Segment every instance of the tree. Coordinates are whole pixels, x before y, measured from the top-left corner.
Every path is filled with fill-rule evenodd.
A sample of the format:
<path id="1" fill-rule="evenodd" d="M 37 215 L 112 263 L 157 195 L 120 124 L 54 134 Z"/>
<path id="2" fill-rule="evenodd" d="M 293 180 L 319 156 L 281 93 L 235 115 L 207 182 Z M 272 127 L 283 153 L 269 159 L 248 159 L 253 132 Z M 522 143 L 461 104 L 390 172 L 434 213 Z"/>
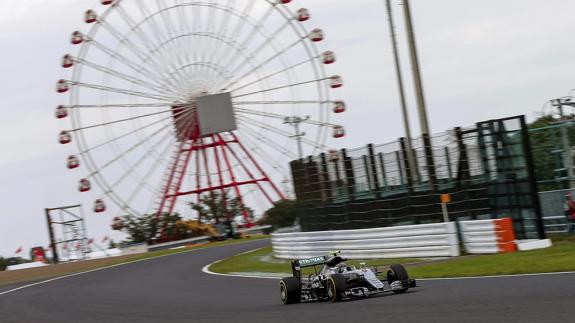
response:
<path id="1" fill-rule="evenodd" d="M 155 214 L 147 214 L 140 217 L 132 216 L 127 216 L 123 218 L 123 226 L 122 230 L 130 236 L 129 243 L 151 243 L 156 236 L 159 228 L 158 225 L 160 221 L 159 217 Z M 186 230 L 178 223 L 182 221 L 182 217 L 178 213 L 170 214 L 165 213 L 161 217 L 165 226 L 165 239 L 170 241 L 183 239 L 188 237 Z"/>
<path id="2" fill-rule="evenodd" d="M 32 262 L 30 260 L 24 259 L 20 257 L 16 257 L 6 258 L 0 257 L 0 271 L 5 271 L 8 266 L 10 266 L 26 263 Z"/>
<path id="3" fill-rule="evenodd" d="M 198 204 L 191 202 L 190 207 L 198 213 L 198 220 L 200 223 L 205 222 L 212 223 L 210 222 L 220 223 L 229 221 L 233 221 L 235 217 L 244 215 L 244 210 L 247 212 L 249 217 L 253 218 L 253 210 L 245 206 L 238 197 L 234 198 L 230 198 L 228 192 L 224 191 L 223 193 L 217 192 L 212 192 L 207 195 L 203 195 Z"/>
<path id="4" fill-rule="evenodd" d="M 117 243 L 115 243 L 111 238 L 108 246 L 108 249 L 113 249 L 118 247 Z"/>
<path id="5" fill-rule="evenodd" d="M 271 225 L 275 228 L 285 227 L 292 226 L 298 216 L 300 207 L 297 201 L 293 200 L 283 200 L 276 203 L 275 206 L 270 209 L 266 212 L 266 216 L 261 221 L 262 224 Z"/>
<path id="6" fill-rule="evenodd" d="M 563 167 L 563 156 L 562 152 L 563 148 L 561 138 L 560 126 L 558 123 L 560 120 L 552 115 L 543 115 L 528 125 L 530 132 L 530 141 L 532 150 L 535 172 L 536 177 L 539 183 L 539 191 L 545 191 L 568 188 L 568 181 L 561 179 L 567 176 L 566 171 L 560 172 Z M 571 147 L 575 144 L 575 127 L 568 126 L 568 136 Z"/>

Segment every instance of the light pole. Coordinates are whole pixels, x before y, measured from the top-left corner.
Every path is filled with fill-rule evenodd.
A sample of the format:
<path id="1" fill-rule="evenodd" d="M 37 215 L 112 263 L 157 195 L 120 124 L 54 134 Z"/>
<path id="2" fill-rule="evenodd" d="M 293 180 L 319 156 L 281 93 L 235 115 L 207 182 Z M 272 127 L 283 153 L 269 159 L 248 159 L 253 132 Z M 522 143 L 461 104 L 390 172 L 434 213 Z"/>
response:
<path id="1" fill-rule="evenodd" d="M 406 140 L 407 157 L 410 169 L 410 173 L 412 180 L 412 186 L 418 179 L 414 152 L 412 146 L 412 138 L 410 124 L 405 95 L 403 78 L 401 68 L 399 56 L 392 8 L 391 4 L 391 0 L 386 0 L 386 6 L 391 37 L 397 80 L 398 85 L 403 118 Z"/>
<path id="2" fill-rule="evenodd" d="M 298 153 L 299 159 L 303 159 L 302 138 L 307 134 L 304 132 L 300 132 L 300 124 L 310 119 L 310 116 L 306 116 L 305 118 L 302 118 L 298 116 L 294 116 L 290 117 L 286 117 L 284 120 L 284 124 L 287 124 L 293 126 L 295 134 L 289 137 L 291 138 L 295 138 L 297 143 Z"/>
<path id="3" fill-rule="evenodd" d="M 409 0 L 404 0 L 404 14 L 407 33 L 410 56 L 413 74 L 414 86 L 415 86 L 420 126 L 424 145 L 430 188 L 433 192 L 436 188 L 435 177 L 435 168 L 433 156 L 433 150 L 431 144 L 430 132 L 424 94 L 423 86 L 418 58 L 414 31 L 409 2 Z"/>
<path id="4" fill-rule="evenodd" d="M 570 97 L 562 98 L 550 100 L 553 106 L 558 108 L 560 116 L 560 126 L 561 140 L 563 148 L 563 165 L 567 172 L 568 179 L 569 183 L 569 188 L 575 188 L 575 173 L 573 167 L 573 161 L 572 148 L 569 139 L 568 132 L 568 128 L 570 120 L 565 116 L 563 106 L 568 106 L 575 107 L 575 104 Z"/>

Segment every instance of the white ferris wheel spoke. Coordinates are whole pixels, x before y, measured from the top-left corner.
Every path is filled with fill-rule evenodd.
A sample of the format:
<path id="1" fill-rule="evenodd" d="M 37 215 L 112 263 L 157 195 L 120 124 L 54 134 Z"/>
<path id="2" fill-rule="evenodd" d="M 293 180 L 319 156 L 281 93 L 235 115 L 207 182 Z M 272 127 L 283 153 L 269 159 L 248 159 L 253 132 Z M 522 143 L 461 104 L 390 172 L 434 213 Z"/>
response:
<path id="1" fill-rule="evenodd" d="M 146 153 L 141 156 L 135 163 L 131 164 L 125 173 L 109 186 L 108 191 L 111 192 L 124 182 L 127 179 L 135 174 L 138 167 L 145 161 L 149 159 L 152 154 L 154 149 L 148 149 Z M 163 154 L 167 153 L 172 146 L 175 141 L 172 136 L 168 132 L 168 134 L 158 140 L 153 146 L 158 146 L 165 142 L 169 143 L 161 150 Z M 145 177 L 137 177 L 141 183 Z M 161 159 L 156 159 L 155 162 L 157 162 Z M 168 139 L 172 138 L 172 140 Z M 150 184 L 144 184 L 149 185 Z"/>
<path id="2" fill-rule="evenodd" d="M 72 81 L 68 81 L 67 83 L 72 85 L 101 91 L 118 93 L 133 96 L 157 100 L 171 102 L 175 102 L 174 98 L 169 97 L 161 95 L 155 95 L 155 94 L 136 91 L 119 88 L 100 85 L 96 84 L 92 84 Z"/>
<path id="3" fill-rule="evenodd" d="M 137 119 L 149 117 L 167 113 L 172 112 L 172 110 L 166 110 L 164 111 L 132 117 L 108 122 L 86 126 L 83 126 L 83 127 L 70 130 L 70 132 L 74 132 L 86 130 L 95 128 L 100 127 L 107 126 L 120 123 L 131 121 Z"/>
<path id="4" fill-rule="evenodd" d="M 160 103 L 153 103 L 131 104 L 126 103 L 120 104 L 85 104 L 70 106 L 63 106 L 70 109 L 99 109 L 106 108 L 104 109 L 113 108 L 163 108 L 173 106 L 176 104 L 174 103 L 168 103 L 162 102 Z"/>
<path id="5" fill-rule="evenodd" d="M 314 57 L 305 60 L 301 62 L 290 66 L 276 72 L 274 72 L 256 80 L 248 83 L 244 85 L 228 90 L 231 92 L 236 92 L 240 90 L 250 86 L 261 82 L 262 81 L 281 74 L 289 71 L 306 64 L 311 62 L 320 57 Z M 236 85 L 238 83 L 242 80 L 240 80 L 236 81 Z"/>
<path id="6" fill-rule="evenodd" d="M 146 16 L 143 21 L 142 23 L 137 23 L 127 12 L 124 8 L 120 7 L 119 11 L 123 18 L 129 25 L 132 31 L 137 31 L 139 37 L 145 45 L 149 52 L 151 52 L 153 47 L 154 42 L 148 37 L 146 32 L 142 28 L 143 22 L 150 23 L 150 24 L 154 23 L 154 26 L 151 28 L 154 33 L 156 39 L 160 44 L 162 41 L 162 37 L 159 33 L 159 28 L 156 28 L 155 21 L 152 19 L 153 15 Z M 150 60 L 148 57 L 146 61 Z"/>
<path id="7" fill-rule="evenodd" d="M 256 140 L 266 145 L 270 148 L 276 151 L 286 157 L 292 159 L 296 159 L 297 155 L 286 148 L 284 146 L 277 143 L 272 140 L 267 136 L 260 134 L 261 128 L 257 130 L 251 127 L 254 127 L 246 122 L 240 120 L 239 124 L 243 126 L 241 133 L 245 136 L 251 136 Z M 262 151 L 262 149 L 257 149 Z"/>
<path id="8" fill-rule="evenodd" d="M 151 81 L 154 82 L 158 80 L 158 76 L 144 67 L 134 62 L 123 55 L 92 39 L 87 40 L 95 47 L 115 60 L 124 64 L 131 69 L 137 73 L 147 78 Z M 169 84 L 167 88 L 165 84 L 158 84 L 158 86 L 169 92 L 171 89 Z"/>
<path id="9" fill-rule="evenodd" d="M 241 108 L 236 108 L 236 111 L 240 113 L 241 114 L 245 114 L 261 116 L 277 119 L 284 120 L 291 116 L 267 112 L 253 110 Z M 334 127 L 337 125 L 324 122 L 322 122 L 310 119 L 302 119 L 301 122 L 307 124 L 324 127 Z"/>
<path id="10" fill-rule="evenodd" d="M 266 123 L 262 122 L 246 117 L 242 115 L 238 115 L 238 119 L 252 124 L 260 128 L 287 138 L 291 138 L 293 136 L 291 133 L 270 125 Z M 304 143 L 314 148 L 319 149 L 326 151 L 330 149 L 330 148 L 324 145 L 316 143 L 304 137 L 301 138 L 302 143 Z"/>
<path id="11" fill-rule="evenodd" d="M 225 14 L 217 32 L 217 34 L 224 35 L 230 24 L 230 19 L 232 15 L 228 14 Z M 214 47 L 212 52 L 212 56 L 215 57 L 219 57 L 221 47 L 221 43 L 217 42 Z M 226 4 L 225 5 L 226 8 L 234 8 L 235 0 L 228 0 Z"/>
<path id="12" fill-rule="evenodd" d="M 173 96 L 175 93 L 162 90 L 157 85 L 149 83 L 141 79 L 119 72 L 116 70 L 105 67 L 95 63 L 93 63 L 83 59 L 77 59 L 76 62 L 100 71 L 104 73 L 140 86 L 141 86 L 159 94 L 169 95 Z"/>
<path id="13" fill-rule="evenodd" d="M 254 57 L 263 50 L 267 47 L 272 45 L 276 35 L 280 34 L 286 28 L 291 24 L 288 20 L 281 26 L 276 30 L 268 35 L 264 40 L 261 45 L 254 50 L 250 53 L 249 57 Z M 233 71 L 234 74 L 240 71 L 246 62 L 245 60 L 238 64 L 238 65 Z M 296 46 L 299 42 L 298 42 L 293 44 L 293 45 L 286 48 L 280 53 L 284 53 L 291 48 Z M 239 80 L 225 87 L 227 88 L 234 84 L 236 84 Z M 263 67 L 265 65 L 259 67 Z M 229 68 L 231 69 L 231 65 Z M 244 77 L 244 75 L 240 80 Z"/>
<path id="14" fill-rule="evenodd" d="M 79 153 L 81 155 L 91 152 L 96 149 L 104 147 L 110 144 L 118 141 L 122 139 L 158 124 L 173 118 L 173 116 L 169 116 L 159 120 L 142 127 L 138 128 L 114 138 L 108 140 L 102 143 L 92 147 L 86 148 Z M 192 112 L 192 110 L 183 110 L 178 113 L 174 114 L 175 117 L 180 116 L 184 116 Z M 173 125 L 168 123 L 164 128 L 164 129 Z"/>
<path id="15" fill-rule="evenodd" d="M 150 139 L 155 137 L 164 131 L 172 125 L 168 125 L 159 129 L 130 147 L 119 155 L 114 158 L 101 166 L 92 172 L 88 177 L 89 178 L 95 175 L 101 173 L 105 169 L 124 158 L 124 157 L 146 143 L 150 141 Z"/>
<path id="16" fill-rule="evenodd" d="M 151 177 L 158 168 L 166 159 L 159 159 L 154 162 L 149 168 L 149 169 L 146 173 L 142 178 L 138 185 L 136 185 L 136 189 L 129 195 L 125 202 L 124 208 L 130 209 L 129 205 L 137 198 L 142 191 L 146 188 L 152 192 L 157 194 L 157 189 L 152 188 L 146 179 Z M 162 154 L 162 155 L 166 156 L 174 145 L 174 140 L 171 145 L 167 145 Z"/>
<path id="17" fill-rule="evenodd" d="M 241 94 L 233 96 L 232 97 L 233 99 L 262 93 L 267 92 L 275 91 L 288 88 L 291 88 L 303 85 L 320 82 L 331 79 L 329 78 L 321 78 L 323 79 L 318 79 L 307 81 L 299 82 L 277 87 L 270 88 L 249 93 Z"/>
<path id="18" fill-rule="evenodd" d="M 234 101 L 233 104 L 236 105 L 242 106 L 243 105 L 289 105 L 310 104 L 325 104 L 334 103 L 337 101 L 332 101 L 310 100 L 293 100 L 291 101 Z"/>
<path id="19" fill-rule="evenodd" d="M 303 37 L 294 42 L 286 47 L 280 50 L 270 57 L 265 60 L 261 63 L 255 67 L 253 69 L 249 70 L 233 81 L 229 83 L 223 87 L 227 89 L 234 85 L 243 79 L 253 74 L 256 70 L 260 69 L 270 63 L 277 59 L 288 52 L 291 49 L 295 47 L 299 44 L 305 41 L 308 37 Z M 240 71 L 243 67 L 246 62 L 245 60 L 238 64 L 236 68 L 232 70 L 232 75 Z M 259 53 L 255 52 L 252 52 L 251 56 L 255 56 Z"/>
<path id="20" fill-rule="evenodd" d="M 268 138 L 261 136 L 254 130 L 248 127 L 244 127 L 244 130 L 248 128 L 248 132 L 244 131 L 241 133 L 239 135 L 248 150 L 249 150 L 266 162 L 273 169 L 279 171 L 285 171 L 285 167 L 280 164 L 263 149 L 255 147 L 262 146 L 255 143 L 257 141 L 267 146 L 273 150 L 277 151 L 284 156 L 292 160 L 299 158 L 296 154 L 286 149 L 282 150 L 278 147 L 277 143 L 275 143 Z"/>
<path id="21" fill-rule="evenodd" d="M 243 11 L 239 13 L 239 17 L 245 17 L 242 19 L 238 19 L 232 33 L 230 35 L 229 39 L 237 39 L 243 30 L 244 27 L 246 26 L 247 18 L 253 10 L 255 4 L 255 0 L 250 0 L 247 4 Z M 220 62 L 218 63 L 224 62 L 225 59 L 228 58 L 231 53 L 228 51 L 224 51 L 221 55 L 219 51 L 215 53 L 214 57 L 216 57 L 215 61 Z"/>
<path id="22" fill-rule="evenodd" d="M 242 48 L 247 48 L 249 44 L 258 33 L 261 27 L 265 24 L 266 20 L 270 17 L 274 9 L 271 5 L 259 20 L 257 23 L 253 25 L 251 30 L 247 37 L 242 42 L 239 47 Z M 224 58 L 226 63 L 222 64 L 224 66 L 228 69 L 234 61 L 234 56 L 231 56 L 231 61 L 228 53 Z"/>

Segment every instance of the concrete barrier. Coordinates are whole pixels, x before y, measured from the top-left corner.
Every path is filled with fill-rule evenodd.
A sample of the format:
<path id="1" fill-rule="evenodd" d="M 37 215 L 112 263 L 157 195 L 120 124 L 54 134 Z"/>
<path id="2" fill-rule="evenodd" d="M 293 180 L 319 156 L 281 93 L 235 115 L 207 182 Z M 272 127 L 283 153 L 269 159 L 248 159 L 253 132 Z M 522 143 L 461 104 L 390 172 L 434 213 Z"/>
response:
<path id="1" fill-rule="evenodd" d="M 285 259 L 305 258 L 324 255 L 335 250 L 342 252 L 342 256 L 351 259 L 392 258 L 451 257 L 460 255 L 459 245 L 455 223 L 441 223 L 437 224 L 412 225 L 358 230 L 347 230 L 312 232 L 278 233 L 272 234 L 272 245 L 275 257 Z"/>

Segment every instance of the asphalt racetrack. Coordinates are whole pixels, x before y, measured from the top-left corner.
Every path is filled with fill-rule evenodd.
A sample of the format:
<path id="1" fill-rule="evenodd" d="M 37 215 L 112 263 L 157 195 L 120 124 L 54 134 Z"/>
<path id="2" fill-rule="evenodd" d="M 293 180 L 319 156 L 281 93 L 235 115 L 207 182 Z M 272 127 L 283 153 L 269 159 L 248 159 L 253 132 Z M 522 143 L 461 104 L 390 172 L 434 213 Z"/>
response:
<path id="1" fill-rule="evenodd" d="M 299 304 L 286 306 L 280 303 L 278 280 L 214 276 L 201 272 L 202 267 L 216 260 L 266 245 L 270 241 L 260 240 L 237 245 L 205 249 L 126 265 L 62 279 L 0 295 L 0 323 L 25 322 L 59 322 L 229 322 L 331 322 L 552 322 L 575 322 L 575 274 L 473 279 L 420 281 L 420 287 L 402 295 L 388 295 L 353 301 Z M 9 289 L 5 286 L 0 288 L 0 293 Z"/>

